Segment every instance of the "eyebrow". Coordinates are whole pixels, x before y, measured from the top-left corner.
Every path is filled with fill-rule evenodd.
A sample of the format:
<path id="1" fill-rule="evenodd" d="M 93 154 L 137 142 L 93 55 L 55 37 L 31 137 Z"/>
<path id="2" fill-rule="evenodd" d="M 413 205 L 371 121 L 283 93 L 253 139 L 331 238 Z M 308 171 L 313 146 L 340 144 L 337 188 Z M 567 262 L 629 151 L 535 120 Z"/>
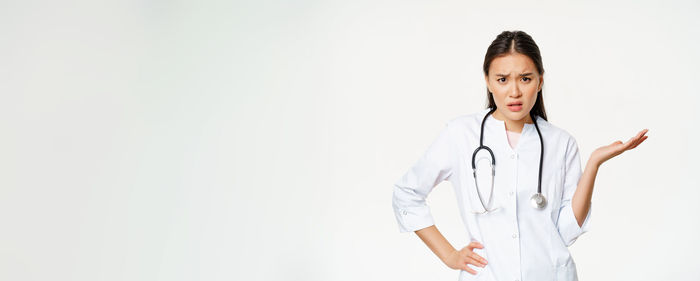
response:
<path id="1" fill-rule="evenodd" d="M 523 76 L 529 76 L 533 74 L 532 72 L 527 72 L 529 73 L 525 73 L 518 75 L 522 77 Z M 497 76 L 506 77 L 509 75 L 505 74 L 494 74 Z"/>

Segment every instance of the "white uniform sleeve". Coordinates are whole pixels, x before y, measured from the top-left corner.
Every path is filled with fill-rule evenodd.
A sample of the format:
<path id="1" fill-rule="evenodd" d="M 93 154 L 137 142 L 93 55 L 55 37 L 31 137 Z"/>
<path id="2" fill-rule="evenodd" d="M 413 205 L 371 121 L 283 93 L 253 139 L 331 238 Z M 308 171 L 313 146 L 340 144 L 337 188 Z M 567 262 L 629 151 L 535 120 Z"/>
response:
<path id="1" fill-rule="evenodd" d="M 572 206 L 572 199 L 578 185 L 579 180 L 582 174 L 580 160 L 578 145 L 572 136 L 568 141 L 565 159 L 565 165 L 564 182 L 562 198 L 562 203 L 560 207 L 557 225 L 558 230 L 563 240 L 567 247 L 573 244 L 579 236 L 588 231 L 591 217 L 592 202 L 583 224 L 579 226 L 574 214 Z"/>
<path id="2" fill-rule="evenodd" d="M 400 233 L 419 230 L 434 225 L 433 218 L 425 199 L 434 187 L 444 180 L 448 180 L 452 173 L 452 165 L 450 157 L 452 154 L 452 146 L 449 128 L 449 121 L 443 129 L 442 129 L 437 137 L 424 153 L 402 177 L 394 183 L 393 190 L 392 204 Z"/>

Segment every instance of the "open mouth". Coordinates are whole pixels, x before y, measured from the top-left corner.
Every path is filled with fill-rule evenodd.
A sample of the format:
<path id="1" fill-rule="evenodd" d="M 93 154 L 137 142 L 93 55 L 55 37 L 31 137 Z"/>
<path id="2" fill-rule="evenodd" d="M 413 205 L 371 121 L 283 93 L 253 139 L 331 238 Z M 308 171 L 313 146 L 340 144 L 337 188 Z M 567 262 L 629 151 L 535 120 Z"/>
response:
<path id="1" fill-rule="evenodd" d="M 515 112 L 520 111 L 522 108 L 522 102 L 513 102 L 508 104 L 507 105 L 508 109 Z"/>

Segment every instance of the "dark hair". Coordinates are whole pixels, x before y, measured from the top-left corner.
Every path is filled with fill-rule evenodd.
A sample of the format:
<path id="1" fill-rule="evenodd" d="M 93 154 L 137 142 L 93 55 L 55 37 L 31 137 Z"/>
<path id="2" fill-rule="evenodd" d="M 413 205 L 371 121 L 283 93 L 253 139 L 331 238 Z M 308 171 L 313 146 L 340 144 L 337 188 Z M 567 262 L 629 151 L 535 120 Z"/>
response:
<path id="1" fill-rule="evenodd" d="M 495 58 L 516 52 L 527 56 L 533 61 L 540 75 L 544 74 L 543 66 L 539 48 L 530 35 L 522 31 L 504 31 L 498 35 L 488 48 L 485 57 L 483 67 L 484 74 L 488 76 L 488 71 L 491 63 Z M 542 89 L 537 94 L 536 102 L 529 115 L 537 115 L 547 121 L 547 117 L 542 96 Z M 493 94 L 487 89 L 488 108 L 495 109 L 496 105 L 493 98 Z"/>

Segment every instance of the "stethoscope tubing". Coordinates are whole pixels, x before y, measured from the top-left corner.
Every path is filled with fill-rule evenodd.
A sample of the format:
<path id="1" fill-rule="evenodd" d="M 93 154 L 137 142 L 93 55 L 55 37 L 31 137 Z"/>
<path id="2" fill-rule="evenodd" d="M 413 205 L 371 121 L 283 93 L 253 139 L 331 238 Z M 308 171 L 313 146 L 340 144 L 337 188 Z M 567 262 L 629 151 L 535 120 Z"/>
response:
<path id="1" fill-rule="evenodd" d="M 490 198 L 489 199 L 489 205 L 491 204 L 493 193 L 495 174 L 495 155 L 491 149 L 483 144 L 485 122 L 488 116 L 494 112 L 497 108 L 493 107 L 484 117 L 481 124 L 480 133 L 480 138 L 479 147 L 476 148 L 472 156 L 471 162 L 478 196 L 481 203 L 484 208 L 485 212 L 476 212 L 479 213 L 484 213 L 492 211 L 487 209 L 480 194 L 476 177 L 476 156 L 479 151 L 484 150 L 488 151 L 491 157 L 492 178 Z M 530 115 L 540 140 L 540 154 L 538 176 L 538 184 L 537 193 L 532 196 L 531 200 L 535 208 L 542 209 L 546 204 L 546 199 L 542 194 L 541 184 L 542 180 L 543 157 L 544 147 L 542 135 L 536 120 L 536 116 L 530 111 Z"/>

